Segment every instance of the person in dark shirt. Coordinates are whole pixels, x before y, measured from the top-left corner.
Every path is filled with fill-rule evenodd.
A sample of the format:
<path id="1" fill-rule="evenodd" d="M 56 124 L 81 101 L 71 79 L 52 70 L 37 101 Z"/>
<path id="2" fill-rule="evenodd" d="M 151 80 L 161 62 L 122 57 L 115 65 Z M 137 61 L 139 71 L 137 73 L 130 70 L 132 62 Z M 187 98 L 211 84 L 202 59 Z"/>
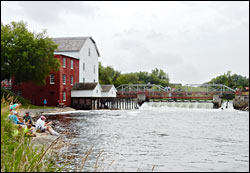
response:
<path id="1" fill-rule="evenodd" d="M 26 112 L 24 117 L 23 115 L 23 120 L 24 120 L 26 124 L 30 124 L 35 127 L 35 125 L 33 125 L 32 117 L 29 115 L 29 112 L 27 112 Z"/>

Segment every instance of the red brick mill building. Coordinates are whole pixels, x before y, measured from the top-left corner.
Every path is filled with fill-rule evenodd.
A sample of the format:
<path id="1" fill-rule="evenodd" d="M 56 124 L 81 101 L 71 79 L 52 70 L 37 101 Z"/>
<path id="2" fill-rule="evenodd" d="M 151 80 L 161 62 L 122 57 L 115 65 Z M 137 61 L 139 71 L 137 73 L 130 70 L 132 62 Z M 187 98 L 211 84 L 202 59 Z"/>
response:
<path id="1" fill-rule="evenodd" d="M 67 106 L 71 106 L 72 97 L 71 96 L 71 89 L 75 83 L 95 83 L 99 81 L 98 59 L 100 55 L 95 42 L 92 37 L 66 37 L 52 38 L 53 41 L 59 45 L 56 51 L 55 49 L 54 57 L 60 60 L 61 65 L 59 71 L 55 72 L 51 71 L 49 75 L 46 79 L 46 85 L 40 86 L 34 84 L 30 82 L 28 83 L 16 83 L 12 78 L 11 85 L 11 90 L 18 95 L 31 101 L 35 105 L 43 105 L 43 101 L 46 97 L 48 107 L 49 106 L 56 106 L 57 102 L 62 103 Z"/>
<path id="2" fill-rule="evenodd" d="M 19 83 L 21 84 L 15 83 L 15 82 L 14 78 L 12 81 L 12 91 L 25 98 L 29 100 L 35 105 L 43 105 L 43 101 L 46 97 L 48 107 L 49 106 L 55 106 L 59 100 L 59 103 L 63 103 L 68 106 L 72 105 L 71 104 L 71 89 L 74 84 L 79 82 L 79 60 L 73 57 L 63 55 L 59 54 L 55 54 L 54 57 L 58 59 L 60 59 L 59 60 L 61 64 L 60 68 L 58 72 L 55 72 L 51 71 L 49 75 L 46 79 L 46 84 L 41 86 L 36 85 L 30 82 L 26 83 Z"/>

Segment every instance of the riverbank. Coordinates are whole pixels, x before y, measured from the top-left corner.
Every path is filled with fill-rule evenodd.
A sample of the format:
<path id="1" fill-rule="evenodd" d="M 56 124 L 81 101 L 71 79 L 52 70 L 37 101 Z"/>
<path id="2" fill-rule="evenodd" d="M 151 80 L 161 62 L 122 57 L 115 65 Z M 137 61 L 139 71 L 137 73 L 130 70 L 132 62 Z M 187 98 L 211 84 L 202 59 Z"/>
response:
<path id="1" fill-rule="evenodd" d="M 56 172 L 60 170 L 60 166 L 56 165 L 55 164 L 56 155 L 52 151 L 58 151 L 57 149 L 61 148 L 62 144 L 61 140 L 65 136 L 61 135 L 59 137 L 44 133 L 45 134 L 38 134 L 37 132 L 37 137 L 26 137 L 23 132 L 15 133 L 19 131 L 16 125 L 7 118 L 10 113 L 9 108 L 10 102 L 13 102 L 13 99 L 7 99 L 2 98 L 1 101 L 1 172 Z M 18 111 L 22 117 L 26 111 L 35 112 L 31 114 L 34 117 L 35 113 L 42 110 L 35 110 L 29 111 L 32 109 L 19 109 Z M 49 111 L 56 111 L 56 109 L 52 109 L 54 110 Z M 42 145 L 44 147 L 38 147 Z M 49 156 L 48 153 L 52 153 Z M 34 122 L 36 121 L 34 118 Z"/>
<path id="2" fill-rule="evenodd" d="M 45 113 L 43 114 L 51 113 L 62 112 L 75 111 L 76 109 L 70 107 L 60 108 L 56 107 L 52 109 L 45 109 L 47 108 L 43 109 L 20 109 L 20 111 L 19 111 L 21 115 L 25 115 L 25 112 L 29 111 L 27 112 L 29 112 L 31 117 L 34 118 L 39 118 L 41 112 Z"/>
<path id="3" fill-rule="evenodd" d="M 43 145 L 46 149 L 47 148 L 51 146 L 50 151 L 52 149 L 59 149 L 64 146 L 66 145 L 66 144 L 63 139 L 63 134 L 60 134 L 60 136 L 53 136 L 47 132 L 43 133 L 36 133 L 37 136 L 36 137 L 32 137 L 31 142 L 35 146 L 42 147 Z M 34 124 L 36 124 L 37 119 L 40 117 L 42 111 L 44 115 L 45 115 L 49 113 L 58 113 L 58 112 L 62 113 L 63 112 L 74 111 L 76 110 L 70 107 L 60 108 L 55 107 L 57 108 L 49 109 L 20 109 L 19 112 L 21 116 L 24 116 L 27 111 L 29 112 Z M 54 142 L 54 144 L 52 143 Z M 53 144 L 53 146 L 50 145 L 52 145 Z"/>

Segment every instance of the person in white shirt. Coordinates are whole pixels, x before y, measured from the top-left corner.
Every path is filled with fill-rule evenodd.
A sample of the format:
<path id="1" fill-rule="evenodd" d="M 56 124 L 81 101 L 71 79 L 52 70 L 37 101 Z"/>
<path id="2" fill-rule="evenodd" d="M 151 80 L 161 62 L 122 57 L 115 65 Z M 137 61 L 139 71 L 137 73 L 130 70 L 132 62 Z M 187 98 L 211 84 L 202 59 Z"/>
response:
<path id="1" fill-rule="evenodd" d="M 45 116 L 42 116 L 37 120 L 36 125 L 36 131 L 39 133 L 44 133 L 46 130 L 52 135 L 58 136 L 59 134 L 53 130 L 51 126 L 49 126 L 53 123 L 52 122 L 48 122 L 48 123 L 45 122 L 46 118 Z"/>

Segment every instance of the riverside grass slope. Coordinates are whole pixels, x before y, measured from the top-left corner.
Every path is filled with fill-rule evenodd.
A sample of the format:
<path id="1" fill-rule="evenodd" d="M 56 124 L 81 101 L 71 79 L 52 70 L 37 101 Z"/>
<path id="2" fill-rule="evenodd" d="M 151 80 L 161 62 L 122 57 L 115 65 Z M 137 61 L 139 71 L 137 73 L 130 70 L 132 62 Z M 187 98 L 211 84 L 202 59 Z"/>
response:
<path id="1" fill-rule="evenodd" d="M 43 147 L 35 145 L 31 140 L 31 137 L 25 137 L 24 133 L 22 132 L 15 136 L 13 132 L 17 130 L 17 126 L 12 123 L 8 118 L 9 112 L 9 106 L 11 102 L 16 103 L 22 103 L 22 108 L 27 109 L 42 109 L 55 108 L 53 107 L 47 107 L 31 105 L 30 102 L 4 89 L 1 89 L 1 154 L 1 172 L 72 172 L 72 166 L 73 168 L 73 172 L 81 172 L 86 171 L 86 163 L 89 159 L 89 156 L 92 152 L 93 146 L 85 152 L 85 153 L 82 157 L 80 166 L 78 165 L 72 160 L 67 159 L 62 163 L 58 166 L 55 159 L 64 155 L 54 152 L 52 148 L 57 147 L 58 138 L 47 147 L 43 146 Z M 93 172 L 110 172 L 111 167 L 115 160 L 113 160 L 107 165 L 103 165 L 104 160 L 101 159 L 102 151 L 96 157 L 96 161 L 93 166 Z M 121 172 L 115 168 L 111 172 Z M 153 165 L 152 172 L 155 166 Z M 140 171 L 139 167 L 137 171 L 138 172 Z"/>
<path id="2" fill-rule="evenodd" d="M 22 108 L 27 109 L 47 109 L 54 108 L 56 107 L 51 107 L 45 106 L 47 107 L 41 106 L 32 105 L 30 101 L 21 97 L 22 96 L 18 96 L 14 93 L 10 91 L 3 88 L 1 88 L 1 98 L 5 98 L 3 99 L 8 100 L 11 98 L 11 101 L 14 103 L 20 103 L 22 104 Z"/>
<path id="3" fill-rule="evenodd" d="M 31 142 L 32 137 L 25 137 L 23 131 L 17 135 L 14 135 L 14 131 L 17 130 L 18 126 L 13 124 L 8 118 L 9 112 L 9 106 L 11 102 L 16 102 L 20 103 L 20 100 L 16 96 L 7 96 L 1 98 L 1 172 L 71 172 L 70 167 L 74 166 L 74 172 L 82 172 L 85 168 L 85 163 L 87 162 L 89 154 L 92 152 L 92 148 L 86 151 L 85 155 L 83 155 L 81 165 L 77 165 L 72 161 L 66 160 L 57 167 L 56 160 L 57 157 L 61 157 L 59 153 L 55 152 L 50 152 L 50 148 L 53 151 L 53 148 L 57 146 L 58 138 L 54 141 L 47 147 L 43 146 L 38 146 Z M 98 163 L 99 156 L 94 166 L 94 172 L 104 172 L 105 167 L 104 167 Z M 23 102 L 27 107 L 33 107 L 32 105 L 26 104 Z"/>
<path id="4" fill-rule="evenodd" d="M 9 110 L 9 103 L 15 101 L 13 97 L 9 97 L 7 100 L 3 97 L 1 100 L 1 172 L 60 172 L 62 168 L 55 168 L 54 164 L 55 162 L 51 157 L 47 157 L 46 153 L 51 146 L 47 148 L 43 147 L 41 148 L 35 147 L 30 143 L 31 137 L 25 137 L 24 133 L 22 132 L 17 135 L 13 133 L 18 127 L 12 123 L 8 118 Z"/>

